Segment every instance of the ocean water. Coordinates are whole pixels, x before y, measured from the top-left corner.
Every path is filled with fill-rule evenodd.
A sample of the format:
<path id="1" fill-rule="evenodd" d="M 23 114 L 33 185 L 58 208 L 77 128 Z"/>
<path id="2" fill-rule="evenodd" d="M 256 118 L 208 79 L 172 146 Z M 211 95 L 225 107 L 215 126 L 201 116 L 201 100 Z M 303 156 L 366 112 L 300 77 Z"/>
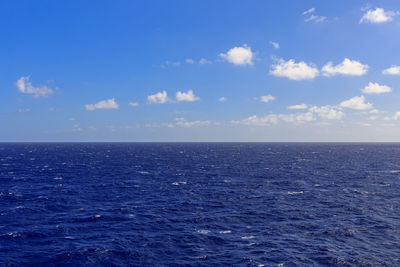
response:
<path id="1" fill-rule="evenodd" d="M 400 144 L 317 144 L 221 143 L 169 143 L 33 144 L 0 144 L 0 266 L 7 266 L 100 266 L 264 266 L 400 266 Z"/>

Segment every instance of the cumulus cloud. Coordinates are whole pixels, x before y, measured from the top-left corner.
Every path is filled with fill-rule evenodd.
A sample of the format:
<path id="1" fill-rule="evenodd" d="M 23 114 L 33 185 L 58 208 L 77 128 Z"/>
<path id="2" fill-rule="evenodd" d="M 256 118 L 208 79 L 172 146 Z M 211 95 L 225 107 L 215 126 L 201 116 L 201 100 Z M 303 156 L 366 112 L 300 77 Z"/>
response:
<path id="1" fill-rule="evenodd" d="M 360 20 L 360 23 L 375 23 L 375 24 L 388 22 L 392 21 L 394 16 L 399 15 L 399 12 L 387 11 L 386 11 L 382 8 L 377 8 L 374 10 L 367 10 L 366 14 L 365 12 L 364 14 Z"/>
<path id="2" fill-rule="evenodd" d="M 320 118 L 330 120 L 340 120 L 344 117 L 344 113 L 340 110 L 335 107 L 328 105 L 324 105 L 326 106 L 319 106 L 321 107 L 315 106 L 314 106 L 308 109 L 310 110 L 308 111 L 316 113 Z"/>
<path id="3" fill-rule="evenodd" d="M 135 107 L 139 106 L 139 103 L 138 102 L 130 102 L 127 104 L 133 107 Z"/>
<path id="4" fill-rule="evenodd" d="M 279 43 L 271 41 L 269 42 L 275 49 L 279 49 L 280 47 Z"/>
<path id="5" fill-rule="evenodd" d="M 384 85 L 380 85 L 377 83 L 368 82 L 370 83 L 361 90 L 361 91 L 366 94 L 379 94 L 392 92 L 392 88 L 388 86 Z"/>
<path id="6" fill-rule="evenodd" d="M 271 95 L 264 95 L 266 96 L 261 96 L 260 98 L 261 102 L 267 103 L 276 99 L 277 98 Z"/>
<path id="7" fill-rule="evenodd" d="M 355 60 L 351 60 L 347 58 L 345 58 L 342 63 L 339 64 L 335 66 L 332 65 L 332 62 L 329 62 L 322 68 L 322 72 L 324 76 L 330 76 L 339 75 L 337 74 L 345 75 L 360 76 L 366 74 L 369 68 L 369 66 L 365 64 L 363 64 Z"/>
<path id="8" fill-rule="evenodd" d="M 167 102 L 168 101 L 167 92 L 164 90 L 163 92 L 159 92 L 155 94 L 151 95 L 150 94 L 147 98 L 147 102 L 149 103 L 158 104 L 162 104 Z"/>
<path id="9" fill-rule="evenodd" d="M 400 75 L 400 66 L 392 65 L 391 67 L 386 69 L 382 71 L 382 74 L 389 75 Z"/>
<path id="10" fill-rule="evenodd" d="M 280 58 L 277 63 L 271 66 L 270 74 L 279 77 L 285 77 L 294 80 L 301 80 L 314 79 L 319 73 L 318 69 L 302 61 L 297 63 L 292 59 L 286 61 Z"/>
<path id="11" fill-rule="evenodd" d="M 21 77 L 15 84 L 18 89 L 21 93 L 34 95 L 32 96 L 36 98 L 41 97 L 45 97 L 49 95 L 53 94 L 53 90 L 46 86 L 33 86 L 31 82 L 30 81 L 30 76 L 25 76 L 27 77 Z"/>
<path id="12" fill-rule="evenodd" d="M 217 100 L 220 102 L 226 102 L 227 100 L 227 98 L 225 97 L 221 97 Z"/>
<path id="13" fill-rule="evenodd" d="M 287 108 L 293 110 L 307 109 L 309 107 L 305 104 L 303 103 L 301 104 L 288 106 Z"/>
<path id="14" fill-rule="evenodd" d="M 357 110 L 364 110 L 371 109 L 373 106 L 373 104 L 368 102 L 367 104 L 365 101 L 365 97 L 363 96 L 356 96 L 352 98 L 344 101 L 340 103 L 340 106 L 346 108 Z"/>
<path id="15" fill-rule="evenodd" d="M 114 98 L 106 100 L 104 100 L 100 101 L 95 104 L 86 104 L 85 106 L 86 110 L 91 111 L 98 109 L 118 109 L 119 107 L 118 103 L 116 102 Z"/>
<path id="16" fill-rule="evenodd" d="M 253 61 L 254 55 L 249 46 L 245 45 L 241 46 L 243 47 L 235 47 L 230 49 L 226 54 L 222 53 L 219 56 L 229 62 L 235 65 L 240 66 L 253 65 Z"/>
<path id="17" fill-rule="evenodd" d="M 191 90 L 190 89 L 187 93 L 179 91 L 176 94 L 176 100 L 179 102 L 185 101 L 190 102 L 192 102 L 200 100 L 200 98 L 194 95 L 193 91 Z"/>

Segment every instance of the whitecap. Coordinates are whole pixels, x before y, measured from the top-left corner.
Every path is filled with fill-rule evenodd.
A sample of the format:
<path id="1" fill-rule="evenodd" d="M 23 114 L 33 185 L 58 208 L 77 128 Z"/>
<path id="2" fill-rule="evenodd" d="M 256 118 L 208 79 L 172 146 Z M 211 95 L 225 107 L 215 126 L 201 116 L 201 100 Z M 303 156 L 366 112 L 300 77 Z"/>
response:
<path id="1" fill-rule="evenodd" d="M 207 234 L 211 231 L 209 230 L 197 230 L 197 233 L 203 234 Z"/>
<path id="2" fill-rule="evenodd" d="M 232 232 L 229 230 L 224 230 L 226 231 L 221 231 L 218 233 L 223 234 L 228 234 Z"/>
<path id="3" fill-rule="evenodd" d="M 240 238 L 245 240 L 249 239 L 253 239 L 255 237 L 252 235 L 250 236 L 244 236 Z"/>
<path id="4" fill-rule="evenodd" d="M 291 195 L 302 194 L 305 192 L 301 191 L 288 191 L 287 194 Z"/>
<path id="5" fill-rule="evenodd" d="M 54 180 L 62 180 L 64 178 L 60 177 L 55 177 Z"/>

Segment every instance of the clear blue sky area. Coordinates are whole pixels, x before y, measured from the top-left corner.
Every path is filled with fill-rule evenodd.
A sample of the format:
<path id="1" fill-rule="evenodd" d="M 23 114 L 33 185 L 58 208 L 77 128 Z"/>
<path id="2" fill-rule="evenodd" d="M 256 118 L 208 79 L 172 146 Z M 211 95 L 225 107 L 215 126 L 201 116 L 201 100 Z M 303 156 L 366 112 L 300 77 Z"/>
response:
<path id="1" fill-rule="evenodd" d="M 16 1 L 0 2 L 0 104 L 1 141 L 234 141 L 400 141 L 400 1 L 393 1 L 221 1 Z"/>

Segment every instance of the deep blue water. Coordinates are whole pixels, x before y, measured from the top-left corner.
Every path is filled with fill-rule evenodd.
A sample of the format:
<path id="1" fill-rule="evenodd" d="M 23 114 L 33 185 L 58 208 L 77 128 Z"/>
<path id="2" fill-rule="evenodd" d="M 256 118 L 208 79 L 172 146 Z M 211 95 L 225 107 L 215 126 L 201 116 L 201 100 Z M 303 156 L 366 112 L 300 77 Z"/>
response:
<path id="1" fill-rule="evenodd" d="M 77 265 L 91 266 L 106 265 L 162 266 L 316 266 L 400 266 L 400 144 L 205 144 L 142 144 L 117 143 L 113 144 L 0 144 L 0 265 L 62 265 L 66 266 Z"/>

